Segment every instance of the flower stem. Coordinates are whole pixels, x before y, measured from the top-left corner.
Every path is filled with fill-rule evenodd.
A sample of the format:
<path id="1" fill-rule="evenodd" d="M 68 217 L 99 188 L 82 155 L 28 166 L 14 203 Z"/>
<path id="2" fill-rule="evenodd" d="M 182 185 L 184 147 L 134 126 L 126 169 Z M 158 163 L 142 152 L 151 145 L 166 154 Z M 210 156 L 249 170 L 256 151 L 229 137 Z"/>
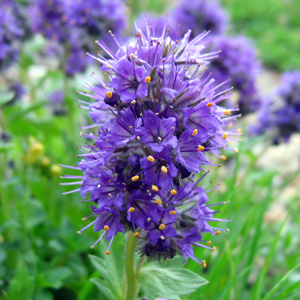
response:
<path id="1" fill-rule="evenodd" d="M 125 293 L 125 300 L 136 300 L 138 292 L 138 282 L 135 269 L 135 262 L 134 258 L 135 256 L 135 251 L 137 240 L 134 236 L 134 233 L 130 230 L 127 235 L 127 237 L 125 249 L 125 286 L 126 284 Z"/>

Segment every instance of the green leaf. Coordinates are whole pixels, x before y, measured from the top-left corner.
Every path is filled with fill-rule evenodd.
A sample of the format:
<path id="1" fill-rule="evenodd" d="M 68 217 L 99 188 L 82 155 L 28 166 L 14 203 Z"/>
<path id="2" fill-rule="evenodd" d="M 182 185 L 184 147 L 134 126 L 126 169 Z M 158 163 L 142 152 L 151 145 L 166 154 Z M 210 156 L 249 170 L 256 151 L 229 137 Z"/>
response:
<path id="1" fill-rule="evenodd" d="M 105 259 L 91 255 L 89 255 L 91 261 L 93 265 L 100 273 L 101 279 L 95 278 L 89 279 L 95 283 L 100 290 L 108 299 L 117 300 L 122 298 L 122 285 L 121 285 L 123 278 L 120 278 L 118 271 L 117 264 L 114 259 L 113 255 L 105 257 Z"/>
<path id="2" fill-rule="evenodd" d="M 13 279 L 10 284 L 10 286 L 8 292 L 9 299 L 17 300 L 21 300 L 30 299 L 33 293 L 34 287 L 34 280 L 33 276 L 30 275 L 29 272 L 28 268 L 26 264 L 23 260 L 20 260 L 17 267 L 17 271 Z"/>
<path id="3" fill-rule="evenodd" d="M 40 286 L 47 287 L 52 287 L 56 289 L 58 289 L 63 286 L 63 281 L 72 276 L 72 273 L 70 269 L 66 267 L 59 267 L 44 273 L 46 274 L 40 274 L 39 282 Z"/>
<path id="4" fill-rule="evenodd" d="M 269 300 L 274 299 L 273 296 L 279 289 L 284 283 L 285 280 L 289 277 L 292 272 L 300 266 L 300 263 L 299 263 L 292 269 L 283 276 L 272 288 L 263 299 L 264 300 Z M 287 289 L 289 289 L 288 287 Z"/>
<path id="5" fill-rule="evenodd" d="M 0 106 L 3 105 L 12 100 L 15 95 L 15 93 L 13 92 L 8 92 L 4 94 L 1 94 L 0 97 Z"/>
<path id="6" fill-rule="evenodd" d="M 166 268 L 156 263 L 146 265 L 140 272 L 139 281 L 141 288 L 147 297 L 151 299 L 151 300 L 157 297 L 163 297 L 169 299 L 180 299 L 178 296 L 192 293 L 198 288 L 208 283 L 208 281 L 193 272 L 183 268 L 173 267 Z"/>
<path id="7" fill-rule="evenodd" d="M 114 294 L 109 285 L 107 282 L 99 278 L 91 278 L 90 281 L 94 283 L 96 285 L 103 295 L 105 295 L 107 299 L 112 300 L 117 300 L 121 299 L 119 298 Z"/>

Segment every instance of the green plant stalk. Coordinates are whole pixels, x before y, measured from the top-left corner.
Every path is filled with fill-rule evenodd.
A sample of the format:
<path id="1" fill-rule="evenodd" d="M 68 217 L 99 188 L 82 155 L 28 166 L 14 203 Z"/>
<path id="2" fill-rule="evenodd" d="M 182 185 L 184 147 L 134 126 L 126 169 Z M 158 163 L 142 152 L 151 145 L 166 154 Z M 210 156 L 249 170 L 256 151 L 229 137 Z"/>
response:
<path id="1" fill-rule="evenodd" d="M 136 300 L 139 288 L 138 285 L 137 275 L 135 269 L 135 260 L 134 260 L 137 241 L 136 237 L 134 237 L 134 232 L 130 231 L 127 234 L 127 238 L 125 248 L 125 261 L 124 259 L 125 265 L 125 284 L 126 288 L 124 290 L 125 295 L 124 299 L 127 300 Z"/>

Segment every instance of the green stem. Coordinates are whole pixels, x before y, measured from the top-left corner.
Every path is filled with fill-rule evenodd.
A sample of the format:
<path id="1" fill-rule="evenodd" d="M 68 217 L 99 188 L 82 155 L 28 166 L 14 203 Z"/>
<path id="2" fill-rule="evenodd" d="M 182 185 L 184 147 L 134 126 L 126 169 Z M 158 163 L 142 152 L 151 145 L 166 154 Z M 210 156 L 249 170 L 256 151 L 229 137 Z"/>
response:
<path id="1" fill-rule="evenodd" d="M 126 287 L 125 292 L 125 300 L 136 300 L 138 292 L 138 282 L 135 269 L 135 259 L 134 261 L 135 254 L 135 250 L 137 242 L 137 240 L 134 236 L 134 232 L 130 231 L 129 231 L 127 235 L 127 237 L 125 249 L 125 283 Z"/>

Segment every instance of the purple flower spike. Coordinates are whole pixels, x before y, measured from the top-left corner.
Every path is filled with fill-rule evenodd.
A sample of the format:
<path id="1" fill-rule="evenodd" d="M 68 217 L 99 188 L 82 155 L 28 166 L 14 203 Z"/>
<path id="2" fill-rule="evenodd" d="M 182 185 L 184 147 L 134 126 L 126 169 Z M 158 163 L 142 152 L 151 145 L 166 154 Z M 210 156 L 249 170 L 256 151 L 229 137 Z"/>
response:
<path id="1" fill-rule="evenodd" d="M 272 140 L 273 144 L 278 144 L 282 142 L 288 142 L 292 134 L 299 132 L 300 128 L 300 72 L 297 70 L 282 74 L 281 84 L 278 89 L 271 94 L 267 96 L 260 109 L 257 116 L 258 122 L 257 126 L 252 126 L 250 129 L 253 134 L 260 134 L 269 131 L 273 132 Z M 274 97 L 279 98 L 278 103 L 274 101 Z"/>
<path id="2" fill-rule="evenodd" d="M 213 35 L 222 34 L 227 30 L 228 24 L 228 19 L 227 15 L 225 11 L 216 0 L 212 1 L 202 0 L 181 0 L 175 8 L 170 14 L 170 18 L 174 23 L 178 24 L 178 30 L 180 34 L 185 33 L 188 29 L 192 29 L 192 38 L 205 31 L 211 30 Z"/>
<path id="3" fill-rule="evenodd" d="M 79 94 L 95 99 L 94 104 L 78 100 L 84 104 L 95 124 L 85 128 L 95 127 L 92 133 L 82 133 L 82 136 L 92 141 L 81 147 L 83 154 L 79 155 L 82 159 L 76 167 L 68 167 L 83 171 L 83 176 L 66 176 L 65 179 L 77 179 L 72 183 L 81 187 L 67 193 L 80 191 L 84 202 L 91 202 L 93 214 L 88 217 L 97 217 L 94 221 L 85 227 L 94 226 L 96 231 L 103 230 L 102 234 L 93 246 L 97 244 L 105 234 L 110 243 L 109 248 L 116 233 L 131 229 L 138 241 L 138 248 L 141 254 L 156 260 L 173 258 L 176 254 L 192 259 L 205 266 L 205 262 L 194 257 L 193 246 L 214 250 L 203 238 L 204 233 L 215 235 L 226 229 L 211 226 L 209 222 L 228 221 L 214 217 L 217 212 L 210 208 L 215 204 L 207 204 L 208 198 L 205 189 L 199 186 L 206 173 L 197 181 L 194 172 L 200 172 L 206 164 L 213 165 L 206 156 L 210 152 L 219 156 L 222 149 L 227 148 L 227 141 L 241 132 L 234 130 L 227 130 L 225 126 L 234 124 L 237 115 L 232 115 L 238 108 L 226 109 L 217 105 L 219 102 L 232 96 L 226 89 L 222 90 L 224 83 L 216 84 L 209 71 L 202 71 L 201 65 L 205 65 L 216 53 L 201 54 L 205 47 L 201 40 L 208 34 L 206 32 L 189 41 L 190 30 L 179 40 L 172 40 L 173 29 L 165 26 L 160 34 L 149 23 L 146 33 L 136 26 L 136 41 L 119 47 L 117 52 L 112 51 L 102 40 L 97 43 L 111 57 L 107 59 L 100 54 L 94 58 L 102 64 L 102 72 L 106 73 L 109 79 L 106 83 L 93 73 L 92 77 L 98 82 L 96 87 L 87 86 L 89 92 Z"/>
<path id="4" fill-rule="evenodd" d="M 22 23 L 18 17 L 18 6 L 14 1 L 8 0 L 1 1 L 0 18 L 0 71 L 4 70 L 10 66 L 18 60 L 19 52 L 18 42 L 23 35 Z"/>
<path id="5" fill-rule="evenodd" d="M 250 40 L 248 40 L 244 37 L 232 37 L 218 36 L 213 41 L 213 45 L 212 49 L 216 51 L 220 50 L 219 58 L 213 61 L 208 69 L 213 73 L 213 77 L 220 82 L 230 79 L 226 86 L 228 89 L 232 86 L 240 93 L 239 102 L 240 111 L 244 115 L 255 111 L 260 107 L 261 101 L 255 82 L 256 78 L 260 71 L 260 63 L 257 57 L 256 51 Z"/>

